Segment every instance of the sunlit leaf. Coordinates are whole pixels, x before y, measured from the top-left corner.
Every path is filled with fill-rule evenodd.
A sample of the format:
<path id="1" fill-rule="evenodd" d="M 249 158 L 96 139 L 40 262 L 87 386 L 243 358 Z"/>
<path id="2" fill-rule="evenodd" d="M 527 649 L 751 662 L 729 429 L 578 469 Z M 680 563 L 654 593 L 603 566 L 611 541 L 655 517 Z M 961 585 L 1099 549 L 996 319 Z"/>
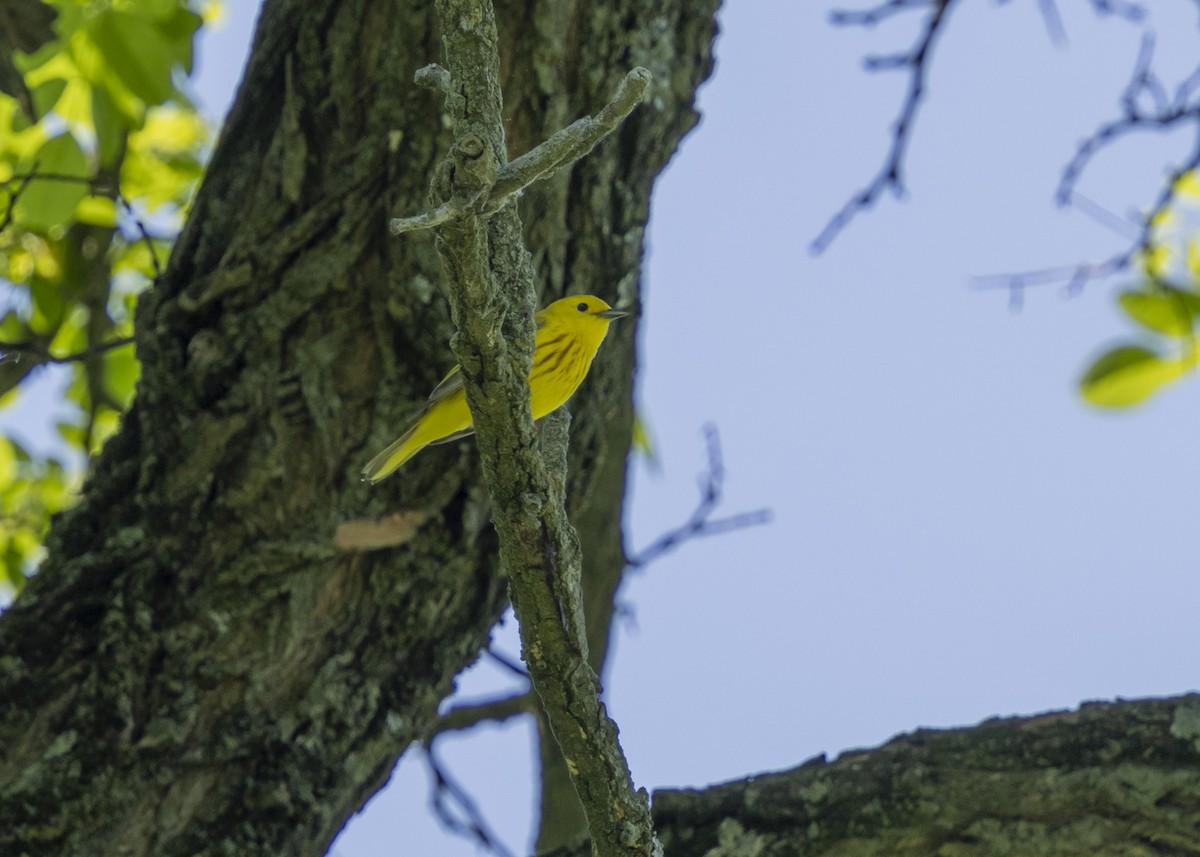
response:
<path id="1" fill-rule="evenodd" d="M 8 485 L 15 480 L 17 468 L 16 454 L 13 444 L 8 438 L 0 436 L 0 486 Z"/>
<path id="2" fill-rule="evenodd" d="M 16 208 L 18 218 L 24 225 L 44 230 L 63 224 L 71 217 L 80 199 L 88 192 L 86 159 L 78 143 L 72 135 L 65 133 L 46 141 L 38 150 L 34 158 L 37 173 L 52 176 L 45 179 L 35 178 L 20 196 Z M 70 180 L 77 176 L 80 180 Z"/>
<path id="3" fill-rule="evenodd" d="M 87 342 L 87 336 L 86 327 L 88 319 L 88 311 L 80 305 L 75 305 L 62 321 L 49 345 L 50 352 L 58 357 L 80 352 L 86 348 Z"/>
<path id="4" fill-rule="evenodd" d="M 201 18 L 176 4 L 166 17 L 156 18 L 152 10 L 138 9 L 129 10 L 108 8 L 91 18 L 86 26 L 89 37 L 103 55 L 109 66 L 127 88 L 149 105 L 164 103 L 175 91 L 171 73 L 177 64 L 190 72 L 192 55 L 191 38 Z"/>
<path id="5" fill-rule="evenodd" d="M 80 70 L 69 54 L 63 52 L 62 46 L 56 43 L 52 43 L 39 51 L 37 55 L 41 60 L 26 71 L 25 76 L 26 84 L 36 90 L 49 83 L 58 81 L 65 85 L 65 82 L 80 77 Z"/>
<path id="6" fill-rule="evenodd" d="M 80 449 L 84 447 L 86 438 L 84 427 L 76 423 L 72 423 L 64 421 L 60 421 L 55 425 L 62 439 L 75 448 Z"/>
<path id="7" fill-rule="evenodd" d="M 101 165 L 109 166 L 115 163 L 122 150 L 126 135 L 131 126 L 126 122 L 123 114 L 116 106 L 108 89 L 104 87 L 93 87 L 92 98 L 92 119 L 97 142 L 97 150 Z"/>
<path id="8" fill-rule="evenodd" d="M 58 102 L 66 86 L 66 80 L 61 79 L 51 79 L 39 86 L 32 88 L 31 93 L 34 106 L 38 116 L 44 116 L 52 110 Z"/>
<path id="9" fill-rule="evenodd" d="M 51 334 L 59 328 L 67 312 L 67 307 L 60 283 L 37 277 L 28 282 L 32 306 L 28 321 L 31 328 L 39 334 Z"/>
<path id="10" fill-rule="evenodd" d="M 1119 302 L 1122 308 L 1132 319 L 1150 330 L 1176 337 L 1190 336 L 1193 331 L 1195 316 L 1200 313 L 1200 296 L 1176 289 L 1163 287 L 1153 292 L 1127 291 L 1119 294 Z"/>
<path id="11" fill-rule="evenodd" d="M 105 356 L 105 378 L 107 390 L 114 401 L 126 408 L 132 400 L 136 384 L 140 374 L 140 362 L 136 359 L 134 347 L 130 345 L 110 350 Z"/>
<path id="12" fill-rule="evenodd" d="M 1097 406 L 1114 408 L 1127 407 L 1141 403 L 1165 384 L 1178 378 L 1189 367 L 1182 359 L 1166 359 L 1144 347 L 1136 345 L 1122 345 L 1109 350 L 1095 360 L 1080 380 L 1081 393 L 1088 402 Z"/>
<path id="13" fill-rule="evenodd" d="M 85 196 L 78 204 L 75 211 L 75 219 L 80 222 L 109 227 L 115 226 L 117 221 L 117 213 L 116 206 L 113 200 L 107 197 L 97 196 Z"/>
<path id="14" fill-rule="evenodd" d="M 1140 264 L 1149 276 L 1156 279 L 1166 279 L 1173 256 L 1172 247 L 1166 244 L 1158 243 L 1143 250 L 1140 256 Z"/>
<path id="15" fill-rule="evenodd" d="M 106 407 L 97 408 L 92 428 L 92 445 L 89 451 L 92 455 L 99 453 L 103 446 L 118 430 L 122 414 Z"/>
<path id="16" fill-rule="evenodd" d="M 73 129 L 83 129 L 89 133 L 92 128 L 92 86 L 80 77 L 70 82 L 66 87 L 62 97 L 57 104 L 55 112 L 71 125 Z"/>
<path id="17" fill-rule="evenodd" d="M 635 450 L 643 455 L 650 469 L 657 472 L 661 470 L 661 465 L 647 420 L 644 411 L 640 408 L 635 410 L 632 437 L 632 445 Z"/>
<path id="18" fill-rule="evenodd" d="M 28 161 L 46 139 L 45 125 L 41 123 L 22 130 L 16 127 L 17 120 L 22 115 L 14 99 L 0 98 L 0 128 L 5 129 L 0 135 L 0 157 L 7 157 L 13 162 Z M 14 174 L 13 166 L 10 162 L 0 174 L 0 179 L 7 180 Z"/>
<path id="19" fill-rule="evenodd" d="M 0 588 L 6 588 L 10 592 L 19 591 L 28 575 L 33 573 L 44 552 L 41 546 L 51 516 L 74 502 L 77 477 L 67 474 L 58 461 L 32 456 L 14 440 L 0 435 L 0 554 Z"/>
<path id="20" fill-rule="evenodd" d="M 1195 239 L 1189 239 L 1186 245 L 1186 263 L 1188 271 L 1194 280 L 1200 280 L 1200 243 Z"/>
<path id="21" fill-rule="evenodd" d="M 1200 197 L 1200 176 L 1198 176 L 1196 171 L 1193 170 L 1185 173 L 1177 179 L 1174 187 L 1174 191 L 1178 196 L 1195 197 Z"/>
<path id="22" fill-rule="evenodd" d="M 95 43 L 88 30 L 82 29 L 72 34 L 68 42 L 71 56 L 80 73 L 94 88 L 104 90 L 109 96 L 111 105 L 120 115 L 125 124 L 131 127 L 141 127 L 145 113 L 145 102 L 126 86 L 108 63 L 105 55 Z"/>

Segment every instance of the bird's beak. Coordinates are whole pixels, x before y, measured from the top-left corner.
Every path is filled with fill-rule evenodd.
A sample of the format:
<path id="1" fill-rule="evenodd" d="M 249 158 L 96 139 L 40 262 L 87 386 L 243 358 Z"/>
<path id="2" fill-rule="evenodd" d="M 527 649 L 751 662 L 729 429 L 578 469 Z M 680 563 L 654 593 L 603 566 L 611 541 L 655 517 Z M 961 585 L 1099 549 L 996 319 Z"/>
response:
<path id="1" fill-rule="evenodd" d="M 608 319 L 615 319 L 628 316 L 630 312 L 613 308 L 608 309 L 594 314 L 598 317 Z"/>

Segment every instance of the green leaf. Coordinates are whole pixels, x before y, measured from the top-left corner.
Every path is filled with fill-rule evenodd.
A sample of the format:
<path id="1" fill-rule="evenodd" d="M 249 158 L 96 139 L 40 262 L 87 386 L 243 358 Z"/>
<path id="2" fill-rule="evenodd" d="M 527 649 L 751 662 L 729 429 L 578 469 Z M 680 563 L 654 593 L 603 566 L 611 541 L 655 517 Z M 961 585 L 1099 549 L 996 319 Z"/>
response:
<path id="1" fill-rule="evenodd" d="M 29 330 L 15 309 L 8 309 L 0 320 L 0 337 L 3 341 L 18 342 L 28 338 Z"/>
<path id="2" fill-rule="evenodd" d="M 83 448 L 85 444 L 85 430 L 83 426 L 78 424 L 61 421 L 56 424 L 60 435 L 67 443 L 76 448 Z"/>
<path id="3" fill-rule="evenodd" d="M 33 158 L 38 173 L 62 176 L 79 176 L 80 181 L 53 179 L 34 179 L 21 195 L 16 206 L 17 215 L 22 223 L 32 228 L 48 231 L 52 227 L 65 224 L 72 216 L 78 203 L 88 191 L 86 159 L 78 143 L 71 134 L 65 133 L 44 142 Z"/>
<path id="4" fill-rule="evenodd" d="M 0 486 L 6 486 L 15 480 L 17 473 L 17 454 L 15 446 L 8 438 L 0 436 Z"/>
<path id="5" fill-rule="evenodd" d="M 103 90 L 109 95 L 109 104 L 119 113 L 124 124 L 130 127 L 140 127 L 144 120 L 145 103 L 126 86 L 115 72 L 104 53 L 94 41 L 90 30 L 80 29 L 69 40 L 70 58 L 63 61 L 72 64 L 88 83 L 97 90 Z"/>
<path id="6" fill-rule="evenodd" d="M 44 116 L 55 107 L 66 86 L 66 80 L 60 78 L 48 81 L 32 90 L 33 103 L 38 117 Z"/>
<path id="7" fill-rule="evenodd" d="M 1180 377 L 1189 366 L 1181 359 L 1165 359 L 1145 347 L 1134 345 L 1122 345 L 1109 350 L 1095 360 L 1080 380 L 1080 389 L 1084 399 L 1094 405 L 1114 408 L 1129 407 L 1145 400 L 1162 386 Z"/>
<path id="8" fill-rule="evenodd" d="M 191 69 L 191 37 L 200 19 L 192 13 L 179 10 L 184 17 L 174 15 L 159 22 L 143 11 L 127 11 L 109 8 L 90 19 L 87 29 L 90 39 L 98 48 L 112 70 L 126 87 L 149 105 L 158 105 L 169 99 L 174 91 L 172 71 L 176 65 Z"/>
<path id="9" fill-rule="evenodd" d="M 140 374 L 140 363 L 137 359 L 134 347 L 129 345 L 110 350 L 105 356 L 105 385 L 110 396 L 125 409 L 132 401 L 137 381 Z"/>
<path id="10" fill-rule="evenodd" d="M 29 287 L 32 306 L 32 312 L 29 319 L 29 325 L 36 333 L 44 335 L 56 332 L 62 324 L 67 313 L 66 298 L 62 293 L 60 281 L 34 277 L 29 281 Z"/>
<path id="11" fill-rule="evenodd" d="M 203 17 L 180 5 L 176 5 L 171 14 L 161 18 L 160 27 L 164 37 L 172 46 L 178 62 L 186 74 L 190 75 L 193 70 L 193 41 L 195 33 L 203 23 Z"/>
<path id="12" fill-rule="evenodd" d="M 122 150 L 130 126 L 114 101 L 108 89 L 101 86 L 92 86 L 92 115 L 97 141 L 97 148 L 101 165 L 110 166 L 115 163 Z"/>
<path id="13" fill-rule="evenodd" d="M 75 214 L 75 219 L 80 222 L 109 227 L 116 227 L 117 219 L 116 205 L 113 200 L 107 197 L 97 196 L 86 196 L 79 202 Z"/>
<path id="14" fill-rule="evenodd" d="M 1191 336 L 1193 329 L 1193 320 L 1200 311 L 1200 296 L 1174 288 L 1163 286 L 1152 292 L 1138 291 L 1127 291 L 1120 294 L 1118 299 L 1122 308 L 1133 320 L 1149 330 L 1175 337 Z"/>

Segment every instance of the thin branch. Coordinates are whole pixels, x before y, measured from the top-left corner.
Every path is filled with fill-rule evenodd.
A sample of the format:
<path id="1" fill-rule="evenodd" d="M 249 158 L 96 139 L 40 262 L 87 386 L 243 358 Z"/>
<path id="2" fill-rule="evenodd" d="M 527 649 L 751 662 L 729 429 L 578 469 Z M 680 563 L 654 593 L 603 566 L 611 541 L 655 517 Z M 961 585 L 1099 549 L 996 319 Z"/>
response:
<path id="1" fill-rule="evenodd" d="M 1196 135 L 1191 153 L 1170 172 L 1151 205 L 1143 215 L 1134 240 L 1123 250 L 1101 261 L 1087 261 L 1072 265 L 976 278 L 975 287 L 1009 289 L 1012 307 L 1019 308 L 1026 287 L 1064 282 L 1067 295 L 1077 294 L 1090 282 L 1128 269 L 1139 256 L 1153 249 L 1155 225 L 1176 200 L 1176 190 L 1183 176 L 1200 169 L 1200 105 L 1194 97 L 1200 87 L 1200 66 L 1169 94 L 1152 70 L 1153 42 L 1148 36 L 1143 42 L 1129 80 L 1120 97 L 1122 113 L 1120 118 L 1106 122 L 1081 142 L 1064 168 L 1054 197 L 1060 207 L 1074 205 L 1087 208 L 1090 201 L 1076 190 L 1079 181 L 1097 153 L 1132 134 L 1145 131 L 1168 132 L 1190 125 Z M 1142 105 L 1144 95 L 1153 103 Z"/>
<path id="2" fill-rule="evenodd" d="M 1112 15 L 1123 18 L 1132 23 L 1140 23 L 1146 18 L 1146 9 L 1140 4 L 1123 0 L 1089 0 L 1096 14 L 1107 15 Z"/>
<path id="3" fill-rule="evenodd" d="M 599 142 L 612 133 L 642 100 L 651 80 L 650 72 L 637 66 L 627 74 L 606 106 L 594 117 L 585 117 L 560 130 L 538 146 L 500 168 L 495 181 L 482 203 L 474 206 L 459 198 L 453 198 L 433 209 L 418 215 L 390 220 L 389 227 L 392 234 L 437 227 L 475 210 L 484 215 L 493 214 L 535 182 L 547 178 L 588 154 Z M 448 73 L 438 65 L 418 70 L 417 82 L 437 89 L 448 85 Z"/>
<path id="4" fill-rule="evenodd" d="M 902 171 L 905 152 L 910 141 L 919 106 L 925 94 L 935 39 L 946 20 L 949 9 L 958 0 L 927 0 L 922 4 L 892 0 L 869 12 L 860 14 L 857 18 L 847 13 L 835 14 L 832 22 L 843 24 L 870 25 L 895 12 L 923 5 L 931 8 L 931 12 L 915 45 L 909 52 L 881 57 L 867 57 L 866 68 L 873 71 L 907 68 L 909 72 L 908 90 L 893 132 L 891 146 L 880 171 L 872 181 L 849 200 L 829 221 L 810 246 L 810 253 L 821 254 L 858 213 L 872 206 L 885 191 L 890 190 L 896 197 L 904 197 L 905 188 Z"/>
<path id="5" fill-rule="evenodd" d="M 520 662 L 513 660 L 490 647 L 488 647 L 483 654 L 489 658 L 498 665 L 504 668 L 515 675 L 527 679 L 529 677 L 528 672 Z"/>
<path id="6" fill-rule="evenodd" d="M 39 171 L 36 165 L 28 172 L 15 174 L 0 182 L 0 189 L 8 190 L 14 184 L 22 186 L 33 180 L 39 180 L 73 184 L 81 184 L 87 186 L 92 195 L 103 196 L 112 196 L 118 193 L 118 189 L 114 187 L 105 179 L 101 177 Z"/>
<path id="7" fill-rule="evenodd" d="M 118 186 L 111 183 L 108 177 L 39 172 L 36 162 L 30 172 L 15 174 L 8 179 L 0 182 L 0 190 L 9 192 L 9 198 L 3 215 L 0 219 L 0 233 L 12 224 L 17 203 L 21 195 L 32 181 L 37 180 L 86 185 L 91 195 L 105 197 L 113 200 L 120 206 L 136 229 L 140 238 L 146 245 L 154 272 L 154 280 L 161 278 L 162 269 L 154 239 L 145 224 Z"/>
<path id="8" fill-rule="evenodd" d="M 1078 190 L 1074 190 L 1071 195 L 1070 203 L 1071 207 L 1117 234 L 1121 235 L 1131 241 L 1138 239 L 1141 234 L 1141 222 L 1132 218 L 1123 218 L 1115 214 Z"/>
<path id="9" fill-rule="evenodd" d="M 701 476 L 700 485 L 701 500 L 685 523 L 665 533 L 635 555 L 627 559 L 627 566 L 639 570 L 689 540 L 701 537 L 717 535 L 752 526 L 767 524 L 771 519 L 771 511 L 767 508 L 714 520 L 709 519 L 722 500 L 725 473 L 717 429 L 712 423 L 704 427 L 708 456 L 708 470 Z"/>
<path id="10" fill-rule="evenodd" d="M 10 196 L 3 215 L 0 219 L 0 232 L 5 231 L 11 224 L 15 215 L 16 204 L 34 177 L 31 173 L 19 176 L 15 176 L 4 182 L 0 183 L 0 188 L 9 192 Z"/>
<path id="11" fill-rule="evenodd" d="M 512 853 L 507 849 L 491 829 L 474 799 L 455 781 L 435 755 L 431 744 L 427 743 L 424 748 L 427 765 L 434 780 L 434 786 L 431 796 L 431 807 L 444 827 L 453 833 L 475 841 L 483 848 L 499 857 L 513 857 Z M 451 805 L 457 805 L 457 812 Z"/>
<path id="12" fill-rule="evenodd" d="M 433 228 L 444 224 L 463 215 L 471 209 L 463 200 L 452 199 L 431 210 L 421 214 L 403 218 L 393 218 L 389 223 L 389 230 L 394 235 L 399 235 L 406 232 Z"/>
<path id="13" fill-rule="evenodd" d="M 130 336 L 107 341 L 67 355 L 59 356 L 53 355 L 45 344 L 36 340 L 28 340 L 20 342 L 0 342 L 0 361 L 12 360 L 19 362 L 22 355 L 29 355 L 39 363 L 64 364 L 85 361 L 111 350 L 135 343 L 134 337 Z"/>
<path id="14" fill-rule="evenodd" d="M 122 193 L 118 193 L 116 199 L 125 211 L 137 230 L 141 239 L 147 248 L 154 273 L 154 280 L 157 281 L 161 279 L 163 271 L 154 242 L 154 238 L 150 234 L 141 218 L 137 214 L 131 204 Z"/>
<path id="15" fill-rule="evenodd" d="M 1066 32 L 1057 5 L 1054 0 L 1039 0 L 1039 8 L 1052 44 L 1056 47 L 1061 48 L 1067 44 Z"/>
<path id="16" fill-rule="evenodd" d="M 546 178 L 590 153 L 598 143 L 614 131 L 642 101 L 651 81 L 651 73 L 643 67 L 634 67 L 622 80 L 612 98 L 595 117 L 585 117 L 560 130 L 538 146 L 510 162 L 500 170 L 485 212 L 497 210 L 511 197 L 537 181 Z"/>
<path id="17" fill-rule="evenodd" d="M 467 730 L 485 722 L 501 724 L 518 715 L 532 712 L 537 703 L 535 695 L 530 690 L 499 698 L 482 703 L 453 706 L 442 715 L 434 725 L 426 739 L 427 744 L 448 732 Z"/>
<path id="18" fill-rule="evenodd" d="M 873 27 L 894 15 L 914 8 L 930 5 L 931 0 L 889 0 L 868 10 L 835 10 L 830 13 L 830 23 L 835 26 L 850 26 Z"/>

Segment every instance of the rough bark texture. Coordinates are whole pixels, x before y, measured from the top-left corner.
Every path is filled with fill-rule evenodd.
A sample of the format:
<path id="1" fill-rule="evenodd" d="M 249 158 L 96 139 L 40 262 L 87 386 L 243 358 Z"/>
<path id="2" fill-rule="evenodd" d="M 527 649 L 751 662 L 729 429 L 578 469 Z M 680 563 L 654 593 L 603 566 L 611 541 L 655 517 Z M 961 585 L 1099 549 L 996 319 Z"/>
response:
<path id="1" fill-rule="evenodd" d="M 43 569 L 0 623 L 0 853 L 121 854 L 321 854 L 349 814 L 385 781 L 401 751 L 427 731 L 456 673 L 475 657 L 505 603 L 506 586 L 496 573 L 493 536 L 471 441 L 434 448 L 376 489 L 356 478 L 363 461 L 391 436 L 448 367 L 449 316 L 435 286 L 441 273 L 429 236 L 388 237 L 387 217 L 422 210 L 432 168 L 445 145 L 440 98 L 411 85 L 413 70 L 440 57 L 432 4 L 391 0 L 270 0 L 264 9 L 247 74 L 196 204 L 162 281 L 141 300 L 137 333 L 143 376 L 136 403 L 96 465 L 80 505 L 54 524 Z M 635 303 L 651 182 L 694 119 L 692 93 L 710 67 L 714 0 L 546 2 L 500 4 L 510 154 L 519 154 L 553 130 L 600 105 L 627 69 L 644 64 L 656 75 L 649 103 L 580 166 L 527 196 L 527 233 L 545 300 L 572 290 Z M 630 430 L 633 323 L 614 331 L 575 406 L 570 504 L 580 531 L 604 633 L 621 564 L 619 513 Z M 332 547 L 339 522 L 406 509 L 424 522 L 410 543 L 395 549 L 348 555 Z"/>
<path id="2" fill-rule="evenodd" d="M 1170 699 L 1083 705 L 1078 711 L 988 721 L 972 729 L 922 730 L 897 738 L 875 750 L 847 752 L 830 764 L 822 756 L 790 771 L 768 774 L 697 790 L 660 790 L 653 794 L 653 816 L 666 853 L 672 857 L 767 857 L 774 855 L 857 857 L 1013 857 L 1017 855 L 1200 855 L 1200 695 Z M 576 842 L 546 857 L 588 854 L 587 842 Z"/>

